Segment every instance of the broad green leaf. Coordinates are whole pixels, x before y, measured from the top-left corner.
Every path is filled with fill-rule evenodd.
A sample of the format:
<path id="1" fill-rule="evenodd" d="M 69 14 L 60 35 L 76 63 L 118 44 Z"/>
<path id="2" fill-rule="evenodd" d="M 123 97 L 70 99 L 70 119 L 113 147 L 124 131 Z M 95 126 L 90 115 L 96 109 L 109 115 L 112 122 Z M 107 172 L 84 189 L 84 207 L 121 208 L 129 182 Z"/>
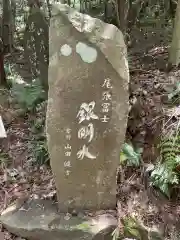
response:
<path id="1" fill-rule="evenodd" d="M 138 230 L 138 224 L 136 220 L 137 219 L 135 219 L 132 217 L 128 217 L 124 219 L 124 230 L 126 234 L 128 233 L 134 237 L 138 239 L 141 239 L 141 236 Z"/>
<path id="2" fill-rule="evenodd" d="M 154 170 L 155 167 L 154 164 L 148 164 L 146 170 L 146 172 L 152 172 L 150 171 Z"/>
<path id="3" fill-rule="evenodd" d="M 10 64 L 4 64 L 4 68 L 6 75 L 12 74 L 12 73 L 11 69 Z"/>
<path id="4" fill-rule="evenodd" d="M 122 152 L 120 154 L 120 163 L 122 163 L 122 164 L 127 160 L 127 156 Z"/>
<path id="5" fill-rule="evenodd" d="M 124 143 L 122 149 L 120 156 L 121 163 L 123 160 L 124 162 L 126 158 L 127 161 L 127 165 L 134 166 L 139 166 L 140 162 L 140 154 L 135 152 L 134 148 L 130 144 Z"/>
<path id="6" fill-rule="evenodd" d="M 120 237 L 120 232 L 118 227 L 116 228 L 115 229 L 112 233 L 111 236 L 112 234 L 112 240 L 118 240 Z"/>
<path id="7" fill-rule="evenodd" d="M 161 184 L 158 186 L 161 191 L 167 196 L 170 197 L 169 186 L 167 183 L 162 183 L 164 184 Z"/>
<path id="8" fill-rule="evenodd" d="M 90 228 L 89 224 L 84 222 L 85 223 L 80 224 L 75 227 L 77 229 L 86 231 L 90 229 Z"/>

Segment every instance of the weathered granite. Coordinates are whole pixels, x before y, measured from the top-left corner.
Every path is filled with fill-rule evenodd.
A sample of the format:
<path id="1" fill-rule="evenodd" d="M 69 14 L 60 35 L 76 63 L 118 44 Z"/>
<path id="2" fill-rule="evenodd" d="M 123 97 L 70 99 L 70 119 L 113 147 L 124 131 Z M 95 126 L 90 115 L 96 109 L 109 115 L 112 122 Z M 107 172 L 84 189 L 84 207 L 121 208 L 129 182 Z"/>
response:
<path id="1" fill-rule="evenodd" d="M 74 209 L 77 211 L 85 210 L 110 209 L 115 208 L 116 200 L 116 170 L 119 163 L 119 154 L 124 140 L 127 122 L 128 110 L 128 93 L 129 73 L 126 52 L 126 47 L 124 42 L 122 33 L 114 26 L 103 22 L 90 16 L 81 14 L 67 5 L 60 4 L 53 6 L 49 33 L 50 51 L 49 74 L 48 78 L 49 84 L 49 90 L 46 127 L 47 131 L 48 147 L 51 160 L 51 165 L 54 175 L 57 189 L 59 208 L 62 212 L 72 211 Z"/>
<path id="2" fill-rule="evenodd" d="M 112 233 L 117 225 L 117 220 L 113 215 L 109 214 L 103 214 L 92 218 L 84 215 L 75 216 L 62 214 L 58 213 L 57 204 L 51 202 L 47 200 L 28 200 L 19 206 L 15 204 L 6 209 L 2 214 L 0 218 L 0 222 L 12 233 L 18 236 L 25 238 L 29 240 L 95 240 L 112 240 Z"/>

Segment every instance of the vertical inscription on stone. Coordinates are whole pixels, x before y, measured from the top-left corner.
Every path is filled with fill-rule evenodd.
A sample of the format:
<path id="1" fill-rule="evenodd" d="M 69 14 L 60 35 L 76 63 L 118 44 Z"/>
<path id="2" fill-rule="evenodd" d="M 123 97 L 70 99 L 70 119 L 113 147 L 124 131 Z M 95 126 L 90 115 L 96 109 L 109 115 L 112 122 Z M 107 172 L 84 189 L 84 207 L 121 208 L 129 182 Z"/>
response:
<path id="1" fill-rule="evenodd" d="M 81 160 L 85 158 L 84 157 L 91 159 L 96 159 L 97 156 L 89 151 L 89 146 L 88 148 L 87 143 L 89 143 L 94 140 L 93 139 L 95 131 L 93 123 L 89 121 L 97 120 L 100 118 L 94 113 L 95 103 L 96 105 L 95 101 L 93 101 L 89 103 L 82 103 L 79 110 L 77 114 L 78 124 L 80 124 L 83 122 L 87 122 L 87 125 L 80 127 L 78 131 L 78 138 L 80 139 L 84 139 L 88 142 L 83 144 L 83 145 L 77 153 L 77 158 Z"/>
<path id="2" fill-rule="evenodd" d="M 101 86 L 103 90 L 102 95 L 101 113 L 102 113 L 100 118 L 98 115 L 95 111 L 96 103 L 95 101 L 87 102 L 83 102 L 80 106 L 76 116 L 76 121 L 78 122 L 79 128 L 77 131 L 77 138 L 83 140 L 83 144 L 79 147 L 79 149 L 76 154 L 76 156 L 78 160 L 82 160 L 86 158 L 89 159 L 97 159 L 97 157 L 98 153 L 93 153 L 89 150 L 90 144 L 93 140 L 96 132 L 95 131 L 95 127 L 93 123 L 95 121 L 100 121 L 103 123 L 108 123 L 110 119 L 110 113 L 112 106 L 112 93 L 111 89 L 113 88 L 112 83 L 110 78 L 105 78 L 102 85 Z M 72 137 L 71 135 L 71 131 L 73 131 L 69 128 L 65 128 L 65 135 L 66 143 L 64 147 L 65 153 L 64 151 L 65 159 L 64 163 L 65 175 L 69 176 L 71 172 L 71 163 L 70 159 L 72 152 L 72 146 L 70 145 L 70 141 Z"/>
<path id="3" fill-rule="evenodd" d="M 64 165 L 66 177 L 67 175 L 68 177 L 71 171 L 70 170 L 71 166 L 71 162 L 70 160 L 72 148 L 70 144 L 69 143 L 71 139 L 71 130 L 70 128 L 66 128 L 65 131 L 66 144 L 64 148 L 65 152 L 65 158 Z"/>
<path id="4" fill-rule="evenodd" d="M 102 111 L 103 115 L 101 119 L 101 122 L 105 123 L 109 122 L 110 118 L 110 116 L 108 114 L 110 110 L 112 103 L 111 105 L 112 98 L 112 94 L 111 89 L 113 88 L 111 83 L 111 79 L 110 78 L 106 78 L 103 83 L 102 86 L 103 90 L 104 90 L 102 94 L 102 102 L 103 100 L 102 107 Z"/>

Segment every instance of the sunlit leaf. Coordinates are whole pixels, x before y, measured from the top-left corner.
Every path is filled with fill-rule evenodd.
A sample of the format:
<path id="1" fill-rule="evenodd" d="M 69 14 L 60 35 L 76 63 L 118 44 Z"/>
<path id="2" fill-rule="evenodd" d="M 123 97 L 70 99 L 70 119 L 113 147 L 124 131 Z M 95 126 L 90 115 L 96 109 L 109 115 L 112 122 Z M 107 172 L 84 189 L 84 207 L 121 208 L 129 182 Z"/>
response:
<path id="1" fill-rule="evenodd" d="M 76 226 L 75 228 L 81 230 L 88 231 L 90 228 L 89 224 L 85 222 L 83 223 L 82 223 Z"/>
<path id="2" fill-rule="evenodd" d="M 141 239 L 141 236 L 139 231 L 138 230 L 138 224 L 136 220 L 137 219 L 135 219 L 132 217 L 128 217 L 124 219 L 124 232 L 127 234 L 129 234 L 134 237 L 138 239 Z"/>
<path id="3" fill-rule="evenodd" d="M 120 163 L 124 163 L 127 159 L 127 155 L 125 155 L 122 151 L 120 154 Z"/>
<path id="4" fill-rule="evenodd" d="M 126 161 L 127 165 L 132 166 L 139 166 L 140 162 L 140 154 L 135 151 L 132 145 L 125 143 L 124 142 L 120 156 L 120 162 L 122 163 Z"/>

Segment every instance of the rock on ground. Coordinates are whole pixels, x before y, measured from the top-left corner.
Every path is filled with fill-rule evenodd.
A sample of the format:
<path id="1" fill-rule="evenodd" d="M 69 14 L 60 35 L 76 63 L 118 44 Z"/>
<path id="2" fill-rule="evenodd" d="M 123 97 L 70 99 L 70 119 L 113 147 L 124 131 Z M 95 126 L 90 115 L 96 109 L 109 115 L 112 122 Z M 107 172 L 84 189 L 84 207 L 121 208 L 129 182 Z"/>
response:
<path id="1" fill-rule="evenodd" d="M 74 216 L 71 215 L 58 213 L 57 206 L 56 204 L 48 200 L 36 200 L 30 199 L 25 202 L 21 205 L 15 204 L 7 208 L 2 214 L 0 218 L 0 221 L 4 226 L 9 231 L 17 236 L 25 238 L 29 240 L 70 240 L 78 240 L 82 239 L 87 240 L 112 240 L 112 233 L 117 225 L 117 220 L 113 215 L 109 214 L 102 214 L 92 218 L 84 215 L 80 215 Z"/>

